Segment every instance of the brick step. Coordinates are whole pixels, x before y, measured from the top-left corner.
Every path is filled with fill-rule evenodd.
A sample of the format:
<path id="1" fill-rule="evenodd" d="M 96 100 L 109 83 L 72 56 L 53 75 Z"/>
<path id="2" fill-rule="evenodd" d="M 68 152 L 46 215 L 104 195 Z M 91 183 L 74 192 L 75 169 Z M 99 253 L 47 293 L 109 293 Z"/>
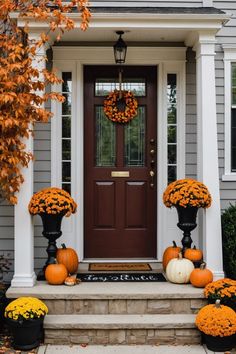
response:
<path id="1" fill-rule="evenodd" d="M 201 340 L 199 331 L 196 328 L 194 323 L 195 319 L 195 315 L 189 314 L 175 314 L 173 315 L 164 314 L 160 315 L 47 315 L 44 322 L 45 336 L 45 344 L 79 344 L 83 343 L 88 344 L 153 344 L 159 345 L 164 344 L 180 345 L 195 344 L 199 344 Z"/>
<path id="2" fill-rule="evenodd" d="M 64 299 L 44 300 L 44 301 L 48 307 L 50 314 L 96 314 L 94 315 L 103 314 L 194 314 L 198 312 L 200 308 L 206 304 L 205 299 L 192 299 L 188 298 L 178 299 L 174 298 L 164 299 L 100 299 L 99 300 L 93 299 L 89 300 L 85 299 L 80 299 L 76 300 L 72 299 Z"/>

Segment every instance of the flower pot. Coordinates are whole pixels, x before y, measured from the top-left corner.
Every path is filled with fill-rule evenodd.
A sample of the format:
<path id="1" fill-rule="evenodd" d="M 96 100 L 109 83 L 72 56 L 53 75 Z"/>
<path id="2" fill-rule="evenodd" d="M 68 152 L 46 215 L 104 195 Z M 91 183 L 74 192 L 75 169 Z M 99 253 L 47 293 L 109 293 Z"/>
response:
<path id="1" fill-rule="evenodd" d="M 183 237 L 181 241 L 183 246 L 183 251 L 187 248 L 191 248 L 192 241 L 191 236 L 191 231 L 195 229 L 197 225 L 196 220 L 198 209 L 197 207 L 193 207 L 189 206 L 185 208 L 179 205 L 176 205 L 176 209 L 178 214 L 179 223 L 178 221 L 177 225 L 183 232 Z"/>
<path id="2" fill-rule="evenodd" d="M 43 213 L 39 214 L 42 220 L 43 226 L 43 232 L 48 234 L 49 233 L 60 233 L 61 231 L 61 227 L 62 219 L 65 214 L 64 211 L 63 213 L 55 214 L 51 214 Z"/>
<path id="3" fill-rule="evenodd" d="M 225 337 L 215 336 L 208 335 L 202 332 L 202 339 L 203 343 L 205 343 L 208 349 L 214 352 L 224 352 L 233 349 L 236 344 L 236 335 L 226 336 Z"/>
<path id="4" fill-rule="evenodd" d="M 46 250 L 48 255 L 48 258 L 43 269 L 40 271 L 37 277 L 38 280 L 45 280 L 45 270 L 47 266 L 47 265 L 55 263 L 56 254 L 57 250 L 56 240 L 62 235 L 61 226 L 63 216 L 64 218 L 65 212 L 60 212 L 62 213 L 55 214 L 51 214 L 43 213 L 39 214 L 41 217 L 43 225 L 43 231 L 42 233 L 44 237 L 48 239 L 48 246 Z"/>
<path id="5" fill-rule="evenodd" d="M 13 340 L 12 345 L 14 349 L 19 350 L 24 350 L 26 351 L 31 350 L 39 346 L 40 345 L 40 341 L 43 340 L 43 323 L 44 317 L 40 317 L 42 318 L 35 319 L 31 319 L 24 321 L 16 321 L 8 318 L 7 317 L 6 322 L 10 329 L 12 334 Z"/>

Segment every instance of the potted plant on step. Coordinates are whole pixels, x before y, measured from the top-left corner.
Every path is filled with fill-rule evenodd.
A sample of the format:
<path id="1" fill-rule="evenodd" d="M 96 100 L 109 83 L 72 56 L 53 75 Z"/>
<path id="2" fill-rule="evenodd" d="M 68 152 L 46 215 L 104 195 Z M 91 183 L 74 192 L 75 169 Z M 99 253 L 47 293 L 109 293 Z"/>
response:
<path id="1" fill-rule="evenodd" d="M 44 267 L 43 271 L 38 275 L 38 279 L 41 280 L 45 279 L 44 274 L 46 267 L 50 264 L 54 264 L 55 259 L 57 251 L 56 240 L 62 235 L 61 228 L 61 224 L 63 216 L 69 217 L 71 214 L 76 212 L 77 205 L 69 193 L 62 189 L 54 187 L 50 187 L 41 190 L 33 195 L 28 206 L 29 212 L 33 215 L 39 214 L 41 218 L 43 225 L 43 230 L 42 235 L 48 239 L 48 246 L 47 248 L 48 258 Z"/>
<path id="2" fill-rule="evenodd" d="M 205 287 L 204 291 L 204 295 L 207 299 L 209 304 L 210 303 L 215 303 L 216 300 L 220 300 L 221 304 L 231 307 L 235 312 L 236 310 L 236 280 L 233 280 L 228 278 L 224 278 L 210 283 Z"/>
<path id="3" fill-rule="evenodd" d="M 12 344 L 14 349 L 23 350 L 30 350 L 40 345 L 40 342 L 43 338 L 43 321 L 45 316 L 48 312 L 47 306 L 40 300 L 36 298 L 30 297 L 21 297 L 11 302 L 6 308 L 4 315 L 6 319 L 6 322 L 12 332 L 13 340 Z"/>
<path id="4" fill-rule="evenodd" d="M 188 248 L 191 248 L 192 241 L 191 236 L 191 231 L 195 229 L 197 225 L 196 222 L 197 213 L 199 208 L 206 208 L 210 207 L 212 199 L 210 194 L 207 188 L 204 184 L 193 179 L 182 179 L 173 182 L 169 184 L 163 194 L 163 201 L 165 205 L 170 208 L 175 207 L 177 211 L 178 215 L 179 221 L 177 225 L 183 232 L 182 244 L 183 246 L 183 251 Z"/>
<path id="5" fill-rule="evenodd" d="M 220 304 L 220 300 L 216 300 L 216 303 L 204 306 L 199 312 L 196 318 L 195 324 L 201 332 L 203 341 L 206 345 L 208 349 L 213 351 L 220 352 L 224 352 L 230 350 L 235 346 L 236 342 L 236 314 L 230 307 L 226 306 Z"/>

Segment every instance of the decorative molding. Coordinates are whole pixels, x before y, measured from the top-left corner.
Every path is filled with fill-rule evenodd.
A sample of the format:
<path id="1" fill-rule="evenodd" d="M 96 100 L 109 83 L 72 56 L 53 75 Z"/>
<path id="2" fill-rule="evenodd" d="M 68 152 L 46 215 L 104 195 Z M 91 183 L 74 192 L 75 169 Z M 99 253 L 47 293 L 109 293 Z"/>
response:
<path id="1" fill-rule="evenodd" d="M 202 0 L 203 2 L 203 7 L 213 7 L 213 0 Z"/>
<path id="2" fill-rule="evenodd" d="M 79 203 L 78 212 L 72 217 L 75 219 L 73 232 L 69 235 L 65 230 L 65 235 L 70 239 L 70 243 L 77 251 L 80 259 L 84 260 L 83 249 L 83 237 L 84 233 L 83 218 L 84 199 L 83 190 L 83 171 L 84 167 L 83 144 L 84 121 L 83 114 L 83 66 L 88 64 L 95 65 L 114 65 L 114 58 L 112 48 L 90 47 L 53 47 L 54 55 L 54 66 L 61 71 L 70 71 L 77 66 L 76 94 L 73 98 L 72 128 L 72 152 L 74 161 L 72 169 L 73 178 L 72 185 L 72 194 Z M 157 97 L 158 103 L 158 154 L 157 158 L 158 164 L 158 200 L 162 201 L 162 192 L 165 188 L 167 183 L 167 153 L 166 155 L 167 130 L 163 120 L 167 116 L 165 74 L 167 73 L 177 73 L 180 86 L 180 97 L 179 106 L 181 119 L 179 121 L 180 127 L 178 135 L 178 171 L 179 177 L 184 176 L 185 166 L 185 72 L 186 48 L 142 48 L 142 52 L 139 48 L 128 48 L 127 65 L 158 65 L 158 93 Z M 61 182 L 58 170 L 60 170 L 60 163 L 61 149 L 58 145 L 60 142 L 60 132 L 58 131 L 61 127 L 58 117 L 60 117 L 60 111 L 59 104 L 53 103 L 52 110 L 56 117 L 52 119 L 52 181 L 54 185 L 60 185 Z M 166 238 L 166 223 L 168 211 L 161 202 L 158 205 L 157 221 L 158 227 L 158 260 L 162 259 L 162 250 L 172 241 Z"/>
<path id="3" fill-rule="evenodd" d="M 224 174 L 222 177 L 222 181 L 236 181 L 236 173 L 231 171 L 231 106 L 231 63 L 236 62 L 236 45 L 223 45 L 222 47 L 224 51 L 224 90 L 225 90 L 224 94 L 225 100 L 224 104 L 225 110 L 225 139 L 224 137 L 225 145 L 225 156 L 224 154 L 225 168 Z"/>

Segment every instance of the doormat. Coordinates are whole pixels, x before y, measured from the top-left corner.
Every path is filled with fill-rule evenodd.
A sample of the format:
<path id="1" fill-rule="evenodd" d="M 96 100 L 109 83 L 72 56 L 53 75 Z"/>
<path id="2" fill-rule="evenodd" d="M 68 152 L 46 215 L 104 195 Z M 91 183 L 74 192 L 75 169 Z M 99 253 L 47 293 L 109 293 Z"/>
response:
<path id="1" fill-rule="evenodd" d="M 89 265 L 89 271 L 148 271 L 152 270 L 151 266 L 147 263 L 92 263 L 90 264 Z"/>
<path id="2" fill-rule="evenodd" d="M 77 278 L 83 282 L 165 282 L 166 280 L 162 273 L 101 273 L 97 274 L 89 273 L 79 273 L 78 275 L 77 273 Z"/>

